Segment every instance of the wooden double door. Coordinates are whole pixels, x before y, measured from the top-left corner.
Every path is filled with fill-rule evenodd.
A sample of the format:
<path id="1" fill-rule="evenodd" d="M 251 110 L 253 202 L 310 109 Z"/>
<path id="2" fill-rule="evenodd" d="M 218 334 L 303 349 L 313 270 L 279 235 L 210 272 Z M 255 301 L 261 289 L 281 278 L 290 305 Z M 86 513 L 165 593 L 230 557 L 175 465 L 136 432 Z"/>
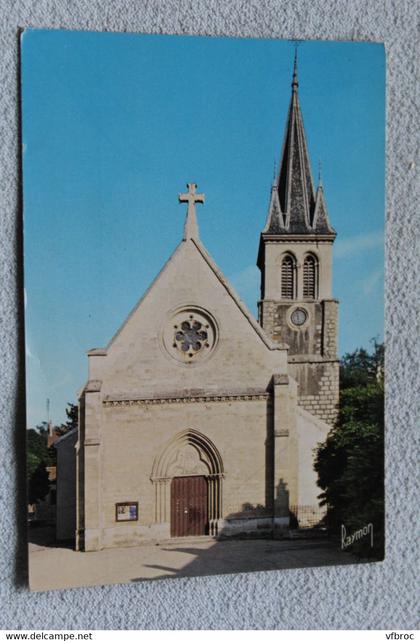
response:
<path id="1" fill-rule="evenodd" d="M 208 486 L 207 479 L 203 476 L 187 476 L 183 477 L 173 477 L 171 484 L 171 537 L 196 536 L 208 534 Z"/>

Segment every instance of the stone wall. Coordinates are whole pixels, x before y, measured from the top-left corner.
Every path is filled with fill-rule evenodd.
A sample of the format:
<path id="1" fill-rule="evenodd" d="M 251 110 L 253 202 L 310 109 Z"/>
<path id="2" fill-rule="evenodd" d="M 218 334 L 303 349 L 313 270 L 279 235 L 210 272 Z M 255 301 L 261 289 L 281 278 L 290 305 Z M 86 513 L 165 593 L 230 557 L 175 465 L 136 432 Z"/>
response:
<path id="1" fill-rule="evenodd" d="M 298 404 L 312 414 L 320 418 L 332 426 L 336 421 L 338 414 L 339 392 L 339 361 L 326 362 L 306 363 L 290 363 L 290 367 L 291 375 L 298 381 Z M 317 382 L 314 390 L 313 381 Z"/>
<path id="2" fill-rule="evenodd" d="M 322 302 L 306 302 L 302 303 L 295 301 L 279 302 L 269 300 L 262 303 L 262 317 L 260 322 L 268 335 L 275 341 L 287 344 L 289 348 L 288 355 L 301 355 L 305 354 L 310 355 L 316 354 L 321 355 L 323 350 L 324 306 Z M 308 321 L 299 329 L 290 322 L 290 313 L 297 307 L 306 309 L 308 316 Z"/>
<path id="3" fill-rule="evenodd" d="M 337 357 L 338 313 L 338 301 L 330 299 L 321 301 L 296 301 L 282 302 L 270 300 L 261 301 L 259 305 L 259 320 L 265 331 L 273 340 L 287 344 L 289 348 L 288 355 L 289 371 L 298 383 L 298 402 L 300 406 L 333 426 L 338 414 L 339 390 L 339 361 Z M 290 312 L 297 307 L 303 307 L 308 312 L 308 321 L 300 328 L 294 327 L 290 320 Z"/>
<path id="4" fill-rule="evenodd" d="M 92 546 L 85 544 L 85 549 L 136 545 L 147 539 L 170 538 L 171 479 L 176 476 L 204 475 L 210 480 L 218 476 L 219 508 L 214 510 L 214 519 L 266 518 L 270 494 L 267 487 L 267 468 L 271 469 L 266 441 L 271 415 L 267 407 L 269 401 L 267 393 L 228 398 L 219 397 L 211 401 L 199 398 L 187 399 L 183 402 L 172 402 L 166 399 L 161 402 L 127 401 L 103 401 L 100 442 L 100 479 L 98 479 L 100 512 L 98 540 L 94 542 L 88 531 L 84 541 L 92 540 Z M 134 522 L 116 522 L 115 510 L 117 502 L 138 502 L 138 520 Z M 190 438 L 180 438 L 185 430 L 197 432 L 207 440 L 202 451 L 197 443 L 190 444 Z M 214 445 L 222 461 L 220 469 L 212 469 L 212 462 L 207 456 L 210 441 Z"/>
<path id="5" fill-rule="evenodd" d="M 323 330 L 322 335 L 323 339 L 322 346 L 322 355 L 326 358 L 337 359 L 338 317 L 338 301 L 333 299 L 331 300 L 326 300 L 322 301 L 323 313 Z"/>

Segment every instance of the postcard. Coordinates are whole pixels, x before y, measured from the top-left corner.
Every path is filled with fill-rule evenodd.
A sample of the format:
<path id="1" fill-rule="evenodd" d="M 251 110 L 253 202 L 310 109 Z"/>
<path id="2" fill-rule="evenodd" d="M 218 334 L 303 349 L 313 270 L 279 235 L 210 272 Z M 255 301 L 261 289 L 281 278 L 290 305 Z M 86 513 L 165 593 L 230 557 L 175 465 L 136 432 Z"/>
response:
<path id="1" fill-rule="evenodd" d="M 383 45 L 370 43 L 215 38 L 27 29 L 21 36 L 21 70 L 27 421 L 29 588 L 43 590 L 180 577 L 381 561 L 384 554 L 384 469 L 383 292 L 385 59 Z"/>

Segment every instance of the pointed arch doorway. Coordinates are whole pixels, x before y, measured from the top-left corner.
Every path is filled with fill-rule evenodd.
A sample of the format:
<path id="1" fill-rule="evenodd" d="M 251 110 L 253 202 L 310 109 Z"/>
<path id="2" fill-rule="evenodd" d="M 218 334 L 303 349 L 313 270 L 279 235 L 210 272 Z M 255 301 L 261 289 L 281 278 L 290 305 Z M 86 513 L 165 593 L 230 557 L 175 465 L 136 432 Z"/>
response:
<path id="1" fill-rule="evenodd" d="M 222 495 L 223 463 L 218 450 L 208 437 L 195 430 L 185 430 L 168 441 L 154 461 L 151 479 L 155 488 L 155 523 L 168 526 L 171 537 L 204 535 L 208 534 L 213 536 L 218 534 L 218 523 L 222 515 Z"/>

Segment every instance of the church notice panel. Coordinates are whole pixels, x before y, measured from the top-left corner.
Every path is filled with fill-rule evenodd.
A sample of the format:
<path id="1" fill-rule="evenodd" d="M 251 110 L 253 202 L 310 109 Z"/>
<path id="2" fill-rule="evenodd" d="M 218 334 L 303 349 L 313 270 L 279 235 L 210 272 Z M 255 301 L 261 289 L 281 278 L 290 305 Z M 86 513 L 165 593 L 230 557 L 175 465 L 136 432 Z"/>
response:
<path id="1" fill-rule="evenodd" d="M 208 492 L 207 481 L 204 476 L 191 476 L 187 477 L 174 477 L 171 484 L 171 536 L 178 537 L 196 535 L 205 535 L 207 532 L 208 518 L 208 512 L 207 508 L 208 500 Z"/>

